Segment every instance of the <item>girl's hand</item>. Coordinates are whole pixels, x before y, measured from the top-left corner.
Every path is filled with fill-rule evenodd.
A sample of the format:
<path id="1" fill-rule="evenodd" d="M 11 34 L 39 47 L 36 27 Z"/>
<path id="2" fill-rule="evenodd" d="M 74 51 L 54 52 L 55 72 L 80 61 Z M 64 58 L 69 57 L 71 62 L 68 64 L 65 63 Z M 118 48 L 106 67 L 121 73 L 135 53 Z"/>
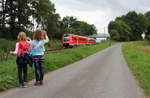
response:
<path id="1" fill-rule="evenodd" d="M 10 51 L 9 54 L 14 55 L 13 51 Z"/>
<path id="2" fill-rule="evenodd" d="M 27 37 L 26 36 L 26 41 L 31 41 L 31 38 Z"/>
<path id="3" fill-rule="evenodd" d="M 42 33 L 43 31 L 44 38 L 46 38 L 47 34 L 47 32 L 43 30 Z"/>

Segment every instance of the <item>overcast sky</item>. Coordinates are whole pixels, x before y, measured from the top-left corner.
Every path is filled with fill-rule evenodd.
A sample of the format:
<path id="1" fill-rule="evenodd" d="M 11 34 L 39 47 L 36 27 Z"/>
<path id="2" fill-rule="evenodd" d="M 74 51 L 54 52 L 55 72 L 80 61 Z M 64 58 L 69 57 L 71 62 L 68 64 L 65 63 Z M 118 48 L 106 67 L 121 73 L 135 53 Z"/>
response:
<path id="1" fill-rule="evenodd" d="M 61 17 L 69 16 L 73 16 L 77 18 L 77 19 L 81 21 L 85 21 L 91 24 L 94 24 L 98 30 L 98 33 L 103 33 L 104 31 L 104 27 L 107 28 L 108 24 L 111 20 L 113 20 L 118 16 L 120 16 L 127 13 L 128 11 L 132 11 L 134 10 L 139 13 L 139 12 L 142 13 L 149 11 L 150 11 L 150 0 L 50 0 L 55 4 L 56 12 L 60 14 Z M 108 31 L 106 30 L 105 30 L 106 32 Z"/>

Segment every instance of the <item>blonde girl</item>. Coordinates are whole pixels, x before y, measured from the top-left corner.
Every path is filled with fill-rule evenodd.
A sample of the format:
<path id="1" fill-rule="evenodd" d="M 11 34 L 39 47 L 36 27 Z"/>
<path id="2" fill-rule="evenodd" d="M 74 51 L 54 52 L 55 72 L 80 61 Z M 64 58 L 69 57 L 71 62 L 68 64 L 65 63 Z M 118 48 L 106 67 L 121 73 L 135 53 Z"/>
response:
<path id="1" fill-rule="evenodd" d="M 24 87 L 22 88 L 26 87 L 27 77 L 27 65 L 28 64 L 24 63 L 24 60 L 22 56 L 24 55 L 24 49 L 23 51 L 24 46 L 25 48 L 28 52 L 30 47 L 29 40 L 27 43 L 26 39 L 27 40 L 26 34 L 23 32 L 19 32 L 18 36 L 17 37 L 18 43 L 17 41 L 15 51 L 10 51 L 10 54 L 17 55 L 16 61 L 18 72 L 19 87 Z M 30 38 L 27 39 L 30 40 Z"/>

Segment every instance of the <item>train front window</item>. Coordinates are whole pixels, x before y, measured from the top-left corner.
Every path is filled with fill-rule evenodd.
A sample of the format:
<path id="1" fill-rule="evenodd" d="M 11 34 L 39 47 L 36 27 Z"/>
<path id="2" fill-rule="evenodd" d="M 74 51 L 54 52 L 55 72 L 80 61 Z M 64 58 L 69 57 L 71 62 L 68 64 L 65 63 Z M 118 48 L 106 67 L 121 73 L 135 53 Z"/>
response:
<path id="1" fill-rule="evenodd" d="M 64 34 L 64 37 L 67 37 L 71 34 Z"/>
<path id="2" fill-rule="evenodd" d="M 64 34 L 63 37 L 64 42 L 69 41 L 69 38 L 70 34 Z"/>
<path id="3" fill-rule="evenodd" d="M 69 37 L 64 37 L 64 41 L 69 41 Z"/>

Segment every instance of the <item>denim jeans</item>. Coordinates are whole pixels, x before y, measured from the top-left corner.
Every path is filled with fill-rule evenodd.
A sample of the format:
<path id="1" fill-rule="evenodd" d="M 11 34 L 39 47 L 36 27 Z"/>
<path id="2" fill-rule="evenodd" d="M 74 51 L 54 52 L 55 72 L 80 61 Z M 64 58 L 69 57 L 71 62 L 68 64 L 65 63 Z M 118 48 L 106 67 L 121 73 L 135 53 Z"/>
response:
<path id="1" fill-rule="evenodd" d="M 44 76 L 44 56 L 42 55 L 35 55 L 37 56 L 33 56 L 33 58 L 35 69 L 35 73 L 36 81 L 42 81 Z"/>
<path id="2" fill-rule="evenodd" d="M 22 63 L 22 58 L 21 57 L 17 57 L 16 61 L 17 65 L 18 73 L 19 84 L 24 84 L 22 83 L 27 82 L 27 63 L 26 65 L 23 61 Z"/>

